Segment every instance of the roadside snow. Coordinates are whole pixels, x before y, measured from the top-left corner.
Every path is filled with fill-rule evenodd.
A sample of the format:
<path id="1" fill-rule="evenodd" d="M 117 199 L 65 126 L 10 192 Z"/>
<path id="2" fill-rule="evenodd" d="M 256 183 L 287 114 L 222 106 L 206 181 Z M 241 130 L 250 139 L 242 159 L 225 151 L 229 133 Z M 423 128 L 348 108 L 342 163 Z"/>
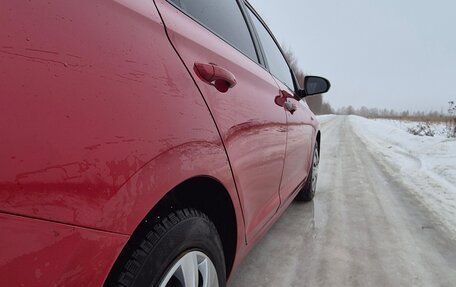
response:
<path id="1" fill-rule="evenodd" d="M 456 139 L 449 139 L 442 136 L 426 137 L 411 135 L 401 126 L 397 126 L 389 121 L 371 120 L 356 116 L 348 116 L 355 132 L 366 145 L 378 162 L 390 170 L 391 174 L 396 174 L 408 189 L 415 193 L 422 203 L 430 210 L 439 217 L 443 224 L 449 229 L 456 233 Z"/>
<path id="2" fill-rule="evenodd" d="M 422 122 L 406 121 L 395 120 L 385 119 L 374 119 L 375 121 L 389 124 L 402 130 L 408 132 L 409 128 L 410 129 L 416 128 L 419 125 L 425 125 L 427 124 Z M 429 125 L 430 129 L 434 132 L 435 136 L 442 137 L 447 137 L 448 132 L 447 127 L 444 123 L 429 123 Z"/>

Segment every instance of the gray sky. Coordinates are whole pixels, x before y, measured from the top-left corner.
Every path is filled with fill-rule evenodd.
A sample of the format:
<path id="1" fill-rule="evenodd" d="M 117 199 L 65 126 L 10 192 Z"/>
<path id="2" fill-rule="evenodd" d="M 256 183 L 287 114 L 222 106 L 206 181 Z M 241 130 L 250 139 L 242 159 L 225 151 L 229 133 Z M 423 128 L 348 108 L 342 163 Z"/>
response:
<path id="1" fill-rule="evenodd" d="M 304 73 L 325 76 L 332 82 L 332 90 L 324 97 L 334 108 L 351 105 L 357 107 L 365 106 L 401 110 L 447 110 L 449 100 L 456 100 L 456 87 L 451 84 L 456 82 L 456 0 L 346 0 L 342 1 L 330 0 L 250 0 L 280 42 L 291 48 L 294 52 Z"/>

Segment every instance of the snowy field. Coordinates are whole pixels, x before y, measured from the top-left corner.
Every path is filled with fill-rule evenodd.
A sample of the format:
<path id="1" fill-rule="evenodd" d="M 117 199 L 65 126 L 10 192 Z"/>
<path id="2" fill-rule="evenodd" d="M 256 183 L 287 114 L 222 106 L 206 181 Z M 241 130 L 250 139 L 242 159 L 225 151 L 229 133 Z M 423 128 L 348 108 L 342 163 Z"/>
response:
<path id="1" fill-rule="evenodd" d="M 407 127 L 414 124 L 387 120 L 371 120 L 356 116 L 349 116 L 349 120 L 355 132 L 366 145 L 378 162 L 386 168 L 391 174 L 395 174 L 416 196 L 421 202 L 425 206 L 440 219 L 446 228 L 456 233 L 456 139 L 447 139 L 444 134 L 438 134 L 433 137 L 413 135 L 407 132 Z M 330 120 L 332 116 L 326 116 L 319 118 L 323 123 Z"/>

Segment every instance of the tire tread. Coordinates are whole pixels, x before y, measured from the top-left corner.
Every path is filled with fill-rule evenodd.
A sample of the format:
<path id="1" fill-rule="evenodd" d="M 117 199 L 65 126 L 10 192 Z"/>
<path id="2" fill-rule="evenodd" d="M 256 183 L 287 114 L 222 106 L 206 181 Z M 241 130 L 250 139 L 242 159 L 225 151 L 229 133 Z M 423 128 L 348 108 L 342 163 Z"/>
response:
<path id="1" fill-rule="evenodd" d="M 140 272 L 142 267 L 147 259 L 149 253 L 152 252 L 153 248 L 164 235 L 175 226 L 190 218 L 199 217 L 205 220 L 212 228 L 216 229 L 215 225 L 212 222 L 205 214 L 195 209 L 185 208 L 170 213 L 156 224 L 155 225 L 152 230 L 147 233 L 143 240 L 139 242 L 136 249 L 132 252 L 130 257 L 123 266 L 122 271 L 118 277 L 118 281 L 113 285 L 109 286 L 126 287 L 132 286 L 132 285 L 137 276 Z"/>

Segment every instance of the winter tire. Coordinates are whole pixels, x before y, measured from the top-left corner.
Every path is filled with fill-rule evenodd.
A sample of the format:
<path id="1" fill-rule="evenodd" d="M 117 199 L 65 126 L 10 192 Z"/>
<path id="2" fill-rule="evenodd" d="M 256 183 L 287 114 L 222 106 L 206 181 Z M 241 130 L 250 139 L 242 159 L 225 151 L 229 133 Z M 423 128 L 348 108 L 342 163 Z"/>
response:
<path id="1" fill-rule="evenodd" d="M 183 209 L 171 213 L 156 224 L 150 232 L 134 247 L 128 259 L 119 269 L 112 283 L 108 282 L 106 286 L 139 287 L 226 287 L 226 274 L 224 257 L 222 245 L 219 235 L 214 225 L 205 214 L 193 209 Z"/>

